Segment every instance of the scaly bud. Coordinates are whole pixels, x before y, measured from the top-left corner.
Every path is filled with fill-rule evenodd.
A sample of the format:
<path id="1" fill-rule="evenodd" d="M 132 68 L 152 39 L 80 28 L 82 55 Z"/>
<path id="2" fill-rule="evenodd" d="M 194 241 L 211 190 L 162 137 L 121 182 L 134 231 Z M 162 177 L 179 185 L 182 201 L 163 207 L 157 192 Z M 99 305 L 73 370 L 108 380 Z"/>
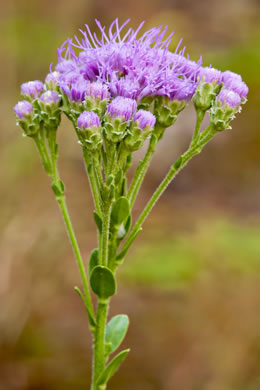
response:
<path id="1" fill-rule="evenodd" d="M 102 144 L 101 127 L 100 120 L 97 114 L 93 112 L 91 112 L 83 111 L 78 118 L 77 123 L 78 131 L 80 138 L 80 140 L 85 147 L 90 151 L 94 151 L 100 148 Z"/>
<path id="2" fill-rule="evenodd" d="M 119 142 L 123 139 L 126 134 L 126 130 L 128 126 L 131 119 L 136 111 L 137 105 L 136 101 L 132 99 L 119 96 L 117 97 L 108 105 L 107 110 L 105 117 L 104 132 L 107 139 L 112 142 Z"/>
<path id="3" fill-rule="evenodd" d="M 129 151 L 134 151 L 140 149 L 143 145 L 145 139 L 149 136 L 153 129 L 156 121 L 156 118 L 151 112 L 143 110 L 138 110 L 135 114 L 128 130 L 127 129 L 127 134 L 124 140 L 124 144 Z"/>
<path id="4" fill-rule="evenodd" d="M 214 104 L 211 109 L 210 114 L 210 121 L 213 126 L 214 130 L 219 131 L 226 129 L 231 129 L 230 123 L 235 117 L 236 113 L 238 113 L 241 109 L 240 104 L 241 106 L 241 98 L 236 92 L 226 89 L 222 89 L 216 99 Z"/>

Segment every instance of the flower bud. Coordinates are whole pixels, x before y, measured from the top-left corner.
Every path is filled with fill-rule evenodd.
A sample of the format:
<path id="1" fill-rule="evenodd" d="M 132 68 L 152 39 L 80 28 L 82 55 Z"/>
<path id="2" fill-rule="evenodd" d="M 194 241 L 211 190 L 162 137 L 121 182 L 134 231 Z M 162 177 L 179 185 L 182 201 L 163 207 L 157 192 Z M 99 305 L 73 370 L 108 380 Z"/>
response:
<path id="1" fill-rule="evenodd" d="M 96 113 L 84 111 L 79 116 L 77 121 L 78 133 L 80 137 L 80 140 L 85 147 L 90 151 L 94 151 L 100 148 L 102 144 L 101 127 L 100 119 Z"/>
<path id="2" fill-rule="evenodd" d="M 222 72 L 216 69 L 209 67 L 204 67 L 206 68 L 201 68 L 200 75 L 201 80 L 198 86 L 195 94 L 193 99 L 194 105 L 197 110 L 206 111 L 210 108 L 218 92 L 220 91 L 222 78 Z"/>
<path id="3" fill-rule="evenodd" d="M 40 101 L 44 107 L 48 107 L 48 106 L 56 108 L 58 106 L 60 99 L 60 98 L 57 92 L 49 90 L 43 93 L 40 98 Z"/>
<path id="4" fill-rule="evenodd" d="M 236 113 L 240 112 L 241 108 L 240 106 L 241 102 L 241 97 L 235 92 L 224 88 L 220 92 L 217 97 L 215 102 L 211 109 L 210 114 L 210 119 L 211 123 L 216 131 L 221 131 L 225 129 L 231 129 L 230 123 L 235 117 Z"/>
<path id="5" fill-rule="evenodd" d="M 104 133 L 107 139 L 112 142 L 120 142 L 124 137 L 130 120 L 133 116 L 136 111 L 137 107 L 136 101 L 132 99 L 119 96 L 117 97 L 108 105 L 107 110 L 105 117 Z"/>
<path id="6" fill-rule="evenodd" d="M 106 109 L 108 101 L 110 98 L 110 93 L 109 93 L 107 85 L 97 81 L 97 82 L 88 83 L 87 87 L 86 85 L 86 89 L 85 100 L 84 105 L 88 111 L 95 111 L 99 116 L 103 115 Z"/>
<path id="7" fill-rule="evenodd" d="M 243 103 L 247 102 L 246 101 L 247 95 L 249 90 L 247 86 L 242 80 L 241 76 L 237 74 L 230 71 L 227 71 L 223 73 L 223 81 L 225 88 L 226 88 L 236 93 L 241 97 Z"/>
<path id="8" fill-rule="evenodd" d="M 24 134 L 28 136 L 32 136 L 32 135 L 36 134 L 39 128 L 39 119 L 38 115 L 34 115 L 33 105 L 29 102 L 25 100 L 19 102 L 14 106 L 14 110 L 17 117 L 17 125 L 18 125 L 24 130 Z"/>
<path id="9" fill-rule="evenodd" d="M 135 113 L 132 123 L 127 131 L 127 135 L 124 139 L 124 143 L 128 150 L 133 151 L 140 149 L 142 147 L 145 140 L 150 134 L 156 122 L 156 118 L 151 112 L 147 111 L 141 109 Z"/>
<path id="10" fill-rule="evenodd" d="M 21 87 L 21 93 L 22 95 L 30 100 L 36 99 L 42 93 L 44 89 L 44 85 L 41 81 L 37 80 L 33 81 L 30 81 L 22 84 Z"/>
<path id="11" fill-rule="evenodd" d="M 55 71 L 48 74 L 47 75 L 45 79 L 45 84 L 47 88 L 51 90 L 55 90 L 58 89 L 58 85 L 60 76 L 60 73 L 57 71 Z"/>
<path id="12" fill-rule="evenodd" d="M 59 106 L 60 101 L 60 97 L 56 91 L 48 90 L 42 94 L 39 100 L 39 104 L 41 109 L 41 114 L 42 118 L 45 122 L 48 127 L 57 128 L 60 123 L 60 118 L 61 114 Z"/>
<path id="13" fill-rule="evenodd" d="M 25 100 L 19 102 L 14 106 L 14 110 L 18 118 L 22 120 L 24 119 L 25 120 L 31 118 L 33 113 L 33 108 L 32 104 Z"/>
<path id="14" fill-rule="evenodd" d="M 162 129 L 166 129 L 168 127 L 172 125 L 176 122 L 178 114 L 185 108 L 186 104 L 185 100 L 181 99 L 179 101 L 178 97 L 184 98 L 178 94 L 177 98 L 172 99 L 167 96 L 160 96 L 156 97 L 154 107 L 154 111 L 156 118 L 156 122 Z"/>

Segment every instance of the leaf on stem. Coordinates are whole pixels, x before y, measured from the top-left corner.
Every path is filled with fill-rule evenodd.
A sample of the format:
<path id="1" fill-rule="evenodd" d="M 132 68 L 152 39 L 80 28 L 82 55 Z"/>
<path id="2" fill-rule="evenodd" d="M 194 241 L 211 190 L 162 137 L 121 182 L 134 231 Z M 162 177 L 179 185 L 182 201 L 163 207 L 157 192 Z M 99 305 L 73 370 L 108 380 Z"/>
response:
<path id="1" fill-rule="evenodd" d="M 106 299 L 115 294 L 116 292 L 116 281 L 114 275 L 110 269 L 104 266 L 95 266 L 92 271 L 90 277 L 90 284 L 93 291 L 98 297 L 102 299 Z"/>
<path id="2" fill-rule="evenodd" d="M 130 206 L 129 202 L 127 198 L 123 196 L 122 196 L 118 199 L 117 199 L 113 205 L 111 215 L 111 223 L 115 225 L 121 225 L 128 216 L 129 216 L 130 212 Z"/>
<path id="3" fill-rule="evenodd" d="M 91 273 L 94 267 L 98 265 L 99 259 L 98 260 L 99 256 L 99 252 L 97 248 L 93 249 L 90 255 L 90 257 L 88 267 L 89 271 L 89 275 L 91 275 Z"/>
<path id="4" fill-rule="evenodd" d="M 112 359 L 98 378 L 96 384 L 99 386 L 107 383 L 110 379 L 115 373 L 126 358 L 128 354 L 130 351 L 130 349 L 127 349 L 122 351 Z"/>
<path id="5" fill-rule="evenodd" d="M 125 336 L 128 329 L 129 323 L 129 319 L 127 315 L 123 314 L 119 315 L 117 315 L 112 318 L 106 326 L 105 333 L 105 343 L 107 346 L 107 355 L 111 354 L 112 353 L 119 347 L 123 340 Z"/>

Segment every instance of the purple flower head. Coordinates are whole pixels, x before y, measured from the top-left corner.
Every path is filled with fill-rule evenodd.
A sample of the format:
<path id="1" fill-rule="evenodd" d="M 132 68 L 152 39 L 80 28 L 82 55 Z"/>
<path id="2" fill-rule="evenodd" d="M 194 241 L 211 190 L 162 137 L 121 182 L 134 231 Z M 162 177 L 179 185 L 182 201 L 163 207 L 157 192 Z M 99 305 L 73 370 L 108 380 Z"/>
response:
<path id="1" fill-rule="evenodd" d="M 222 82 L 222 76 L 223 76 L 222 72 L 214 68 L 210 67 L 201 67 L 200 74 L 200 78 L 209 83 L 216 82 L 219 84 Z"/>
<path id="2" fill-rule="evenodd" d="M 234 81 L 234 80 L 238 81 L 242 81 L 242 79 L 240 75 L 236 73 L 229 71 L 225 71 L 224 73 L 223 71 L 222 80 L 225 85 L 227 84 L 225 83 L 229 84 L 229 83 Z"/>
<path id="3" fill-rule="evenodd" d="M 62 74 L 65 73 L 72 72 L 70 71 L 75 71 L 77 68 L 77 66 L 74 61 L 65 59 L 61 61 L 56 65 L 55 70 L 56 71 Z"/>
<path id="4" fill-rule="evenodd" d="M 33 108 L 32 104 L 25 100 L 23 101 L 21 101 L 16 104 L 13 109 L 18 117 L 18 118 L 22 120 L 27 118 L 31 116 L 33 113 Z"/>
<path id="5" fill-rule="evenodd" d="M 169 47 L 173 34 L 165 38 L 167 28 L 152 28 L 138 38 L 138 34 L 144 23 L 141 23 L 137 30 L 129 29 L 123 34 L 123 29 L 129 21 L 120 26 L 117 18 L 105 33 L 105 28 L 97 21 L 101 34 L 100 38 L 91 32 L 86 24 L 86 31 L 81 31 L 82 39 L 75 37 L 75 43 L 69 38 L 58 51 L 58 64 L 55 69 L 62 74 L 63 88 L 70 87 L 71 82 L 68 78 L 69 73 L 77 72 L 86 80 L 92 83 L 96 81 L 106 84 L 111 95 L 134 99 L 140 102 L 144 97 L 161 95 L 163 90 L 167 90 L 167 97 L 174 93 L 178 95 L 172 82 L 179 77 L 196 85 L 202 60 L 195 62 L 184 57 L 184 49 L 179 50 L 181 41 L 177 46 L 174 54 L 169 52 Z M 186 99 L 191 93 L 185 93 Z"/>
<path id="6" fill-rule="evenodd" d="M 107 114 L 108 114 L 113 118 L 120 118 L 124 121 L 129 121 L 132 117 L 136 111 L 137 107 L 137 104 L 135 100 L 129 98 L 125 98 L 120 96 L 118 96 L 108 105 L 107 110 Z"/>
<path id="7" fill-rule="evenodd" d="M 93 112 L 83 111 L 80 115 L 77 122 L 78 127 L 82 130 L 95 127 L 100 127 L 100 120 L 97 114 Z"/>
<path id="8" fill-rule="evenodd" d="M 135 113 L 133 118 L 133 122 L 137 122 L 137 126 L 143 130 L 147 127 L 152 128 L 154 127 L 156 121 L 156 117 L 149 111 L 143 110 L 141 109 Z"/>
<path id="9" fill-rule="evenodd" d="M 88 83 L 86 87 L 86 96 L 89 96 L 95 98 L 93 99 L 108 100 L 110 99 L 110 93 L 109 93 L 107 85 L 103 83 L 99 82 L 94 82 L 92 83 Z"/>
<path id="10" fill-rule="evenodd" d="M 221 90 L 217 97 L 217 99 L 222 105 L 226 105 L 226 104 L 233 108 L 235 108 L 239 107 L 241 103 L 241 99 L 239 95 L 235 92 L 224 88 L 224 89 Z"/>
<path id="11" fill-rule="evenodd" d="M 60 73 L 56 71 L 48 73 L 45 79 L 45 83 L 50 86 L 52 87 L 57 85 L 60 79 Z"/>
<path id="12" fill-rule="evenodd" d="M 227 71 L 223 73 L 223 81 L 225 88 L 229 89 L 237 93 L 241 98 L 246 99 L 247 95 L 249 90 L 247 86 L 242 80 L 241 76 L 237 74 L 230 71 Z"/>
<path id="13" fill-rule="evenodd" d="M 30 81 L 22 84 L 21 87 L 21 94 L 27 97 L 29 97 L 33 99 L 37 98 L 42 92 L 44 90 L 44 86 L 42 82 L 38 80 L 34 80 L 36 81 Z"/>
<path id="14" fill-rule="evenodd" d="M 70 101 L 77 102 L 82 102 L 84 101 L 89 82 L 83 79 L 84 78 L 79 78 L 74 82 L 73 82 L 69 85 L 65 83 L 67 82 L 62 82 L 61 81 L 60 86 L 63 92 L 66 94 Z"/>
<path id="15" fill-rule="evenodd" d="M 41 95 L 40 100 L 44 105 L 44 106 L 49 105 L 58 105 L 58 103 L 60 99 L 58 93 L 50 90 L 45 92 Z"/>

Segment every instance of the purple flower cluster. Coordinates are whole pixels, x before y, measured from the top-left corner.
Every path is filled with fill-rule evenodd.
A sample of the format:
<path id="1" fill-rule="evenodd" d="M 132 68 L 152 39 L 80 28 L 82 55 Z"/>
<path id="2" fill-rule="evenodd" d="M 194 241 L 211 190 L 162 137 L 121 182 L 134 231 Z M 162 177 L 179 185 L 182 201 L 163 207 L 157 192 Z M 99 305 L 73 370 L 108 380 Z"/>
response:
<path id="1" fill-rule="evenodd" d="M 101 32 L 101 39 L 92 33 L 86 24 L 86 31 L 81 31 L 83 37 L 80 41 L 76 36 L 74 44 L 69 38 L 58 51 L 58 63 L 55 68 L 55 72 L 50 73 L 47 77 L 47 81 L 55 79 L 69 99 L 73 101 L 84 100 L 86 92 L 82 92 L 83 88 L 87 89 L 88 83 L 98 82 L 108 88 L 107 93 L 113 97 L 119 96 L 134 99 L 138 102 L 146 96 L 156 96 L 160 95 L 167 96 L 172 99 L 190 100 L 194 93 L 199 81 L 198 77 L 200 73 L 201 61 L 195 62 L 184 56 L 185 49 L 179 50 L 180 42 L 177 46 L 175 53 L 170 53 L 168 49 L 173 34 L 163 40 L 167 29 L 153 28 L 144 33 L 140 38 L 136 38 L 143 24 L 143 22 L 135 31 L 130 28 L 123 36 L 122 31 L 129 20 L 119 27 L 117 18 L 111 25 L 106 34 L 105 29 L 97 20 L 98 26 Z M 75 50 L 80 51 L 77 56 Z"/>
<path id="2" fill-rule="evenodd" d="M 234 107 L 239 105 L 246 100 L 249 90 L 247 86 L 243 81 L 240 75 L 233 72 L 229 71 L 222 72 L 218 70 L 211 67 L 202 67 L 200 72 L 200 76 L 201 80 L 210 83 L 214 82 L 219 85 L 223 83 L 224 89 L 219 93 L 218 100 L 223 103 L 224 99 L 227 105 Z"/>

